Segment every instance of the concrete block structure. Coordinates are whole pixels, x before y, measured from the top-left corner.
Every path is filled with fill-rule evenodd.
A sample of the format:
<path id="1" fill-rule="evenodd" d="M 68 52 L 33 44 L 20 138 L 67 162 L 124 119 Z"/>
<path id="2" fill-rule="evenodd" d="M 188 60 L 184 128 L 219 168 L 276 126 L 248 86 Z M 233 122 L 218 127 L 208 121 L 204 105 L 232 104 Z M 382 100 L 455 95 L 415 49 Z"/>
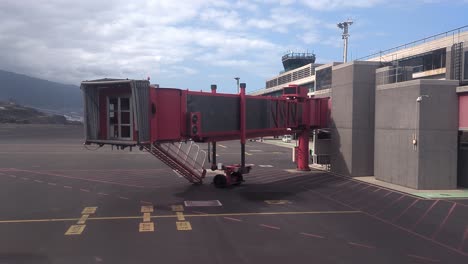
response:
<path id="1" fill-rule="evenodd" d="M 375 71 L 382 64 L 379 62 L 370 62 L 355 61 L 348 63 L 334 66 L 332 70 L 332 77 L 333 81 L 331 89 L 332 99 L 332 104 L 339 107 L 332 107 L 331 114 L 332 119 L 331 130 L 331 168 L 332 172 L 350 176 L 364 176 L 373 175 L 374 129 L 374 123 Z"/>
<path id="2" fill-rule="evenodd" d="M 456 89 L 458 82 L 451 80 L 431 80 L 423 79 L 376 86 L 375 117 L 375 144 L 374 169 L 376 179 L 416 189 L 453 189 L 457 187 L 457 151 L 458 113 Z"/>

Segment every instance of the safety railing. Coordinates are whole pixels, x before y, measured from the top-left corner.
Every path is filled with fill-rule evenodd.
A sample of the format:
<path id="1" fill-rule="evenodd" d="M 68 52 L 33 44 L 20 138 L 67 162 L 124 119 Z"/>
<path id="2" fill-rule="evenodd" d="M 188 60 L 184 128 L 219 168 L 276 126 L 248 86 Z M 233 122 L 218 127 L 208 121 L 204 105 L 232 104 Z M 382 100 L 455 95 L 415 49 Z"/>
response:
<path id="1" fill-rule="evenodd" d="M 181 162 L 184 166 L 193 171 L 198 173 L 201 178 L 204 174 L 207 155 L 206 151 L 200 148 L 200 146 L 192 141 L 188 142 L 190 143 L 180 142 L 174 144 L 173 142 L 169 143 L 165 143 L 161 144 L 161 148 L 166 151 L 166 153 L 170 155 L 175 159 Z"/>

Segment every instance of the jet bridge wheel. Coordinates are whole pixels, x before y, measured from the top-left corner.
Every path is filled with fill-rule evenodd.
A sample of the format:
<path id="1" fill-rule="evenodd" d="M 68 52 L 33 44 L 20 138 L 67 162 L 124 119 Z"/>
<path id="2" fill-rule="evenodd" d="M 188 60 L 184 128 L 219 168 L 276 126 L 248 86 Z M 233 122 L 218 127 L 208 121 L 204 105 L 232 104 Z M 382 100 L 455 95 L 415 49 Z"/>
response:
<path id="1" fill-rule="evenodd" d="M 214 184 L 216 188 L 225 188 L 227 185 L 227 180 L 225 175 L 221 174 L 217 174 L 213 179 L 213 184 Z"/>

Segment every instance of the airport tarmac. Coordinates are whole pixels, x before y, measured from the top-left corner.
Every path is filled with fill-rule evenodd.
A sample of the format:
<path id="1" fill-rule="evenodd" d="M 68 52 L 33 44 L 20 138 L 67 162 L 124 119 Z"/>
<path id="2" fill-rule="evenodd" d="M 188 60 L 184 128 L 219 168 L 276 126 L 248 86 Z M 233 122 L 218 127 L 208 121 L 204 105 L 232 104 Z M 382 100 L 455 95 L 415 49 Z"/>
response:
<path id="1" fill-rule="evenodd" d="M 296 172 L 291 161 L 291 149 L 260 142 L 247 142 L 247 163 L 255 164 L 252 172 L 244 177 L 246 181 L 241 186 L 217 190 L 210 182 L 214 174 L 209 173 L 203 185 L 192 185 L 154 157 L 137 149 L 113 150 L 107 146 L 97 149 L 93 145 L 85 149 L 82 143 L 83 128 L 78 126 L 24 125 L 0 125 L 0 263 L 258 263 L 468 263 L 468 199 L 425 199 L 352 179 L 328 174 L 322 171 Z M 238 163 L 240 159 L 240 145 L 238 141 L 218 142 L 218 163 Z"/>

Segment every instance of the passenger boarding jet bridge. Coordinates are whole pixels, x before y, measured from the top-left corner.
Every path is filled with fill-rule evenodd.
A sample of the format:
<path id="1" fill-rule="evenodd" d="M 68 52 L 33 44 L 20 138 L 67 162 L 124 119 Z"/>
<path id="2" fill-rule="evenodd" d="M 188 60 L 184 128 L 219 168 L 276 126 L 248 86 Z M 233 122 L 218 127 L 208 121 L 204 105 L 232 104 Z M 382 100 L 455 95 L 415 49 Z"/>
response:
<path id="1" fill-rule="evenodd" d="M 122 149 L 137 146 L 149 152 L 192 183 L 202 183 L 206 173 L 205 165 L 207 157 L 211 164 L 211 170 L 222 169 L 225 174 L 216 175 L 213 181 L 216 187 L 223 187 L 242 183 L 244 174 L 250 173 L 251 167 L 245 163 L 245 139 L 297 133 L 299 143 L 295 150 L 297 170 L 309 170 L 309 137 L 310 129 L 327 127 L 329 113 L 329 98 L 307 98 L 307 88 L 293 85 L 283 88 L 283 97 L 259 96 L 249 96 L 245 94 L 246 83 L 240 83 L 240 94 L 226 94 L 216 93 L 216 85 L 211 85 L 211 93 L 168 88 L 154 88 L 147 80 L 109 79 L 82 82 L 81 87 L 84 97 L 85 144 L 112 145 Z M 240 139 L 241 147 L 241 163 L 225 166 L 216 162 L 216 142 Z M 207 142 L 212 145 L 210 153 L 200 149 L 194 142 Z"/>

